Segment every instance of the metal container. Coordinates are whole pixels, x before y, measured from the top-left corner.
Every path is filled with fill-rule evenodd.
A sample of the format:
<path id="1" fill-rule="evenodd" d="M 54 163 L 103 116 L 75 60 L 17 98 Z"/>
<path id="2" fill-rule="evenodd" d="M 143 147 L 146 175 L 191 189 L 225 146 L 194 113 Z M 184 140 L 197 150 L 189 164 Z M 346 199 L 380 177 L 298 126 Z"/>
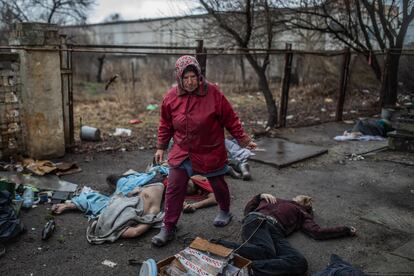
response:
<path id="1" fill-rule="evenodd" d="M 80 132 L 80 139 L 86 141 L 100 141 L 101 139 L 100 131 L 98 128 L 87 126 L 82 126 Z"/>

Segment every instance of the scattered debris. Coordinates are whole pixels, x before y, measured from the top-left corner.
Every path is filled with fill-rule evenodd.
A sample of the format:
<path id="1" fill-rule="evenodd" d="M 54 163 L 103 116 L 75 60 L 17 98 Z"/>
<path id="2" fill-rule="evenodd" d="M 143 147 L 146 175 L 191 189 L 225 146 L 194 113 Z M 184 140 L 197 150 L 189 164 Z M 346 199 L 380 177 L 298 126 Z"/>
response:
<path id="1" fill-rule="evenodd" d="M 353 153 L 349 156 L 348 160 L 355 161 L 363 160 L 365 159 L 362 155 L 358 155 L 358 154 Z"/>
<path id="2" fill-rule="evenodd" d="M 294 118 L 294 115 L 289 115 L 285 117 L 287 118 L 285 119 L 290 120 Z"/>
<path id="3" fill-rule="evenodd" d="M 56 166 L 51 161 L 45 160 L 35 160 L 28 158 L 23 160 L 22 164 L 26 169 L 35 174 L 41 176 L 49 173 L 55 170 L 56 170 Z"/>
<path id="4" fill-rule="evenodd" d="M 105 260 L 100 264 L 103 264 L 104 265 L 112 268 L 116 266 L 118 264 L 109 260 Z"/>
<path id="5" fill-rule="evenodd" d="M 113 136 L 131 136 L 132 132 L 132 130 L 131 129 L 123 128 L 116 128 L 114 134 L 113 132 Z"/>
<path id="6" fill-rule="evenodd" d="M 325 98 L 324 101 L 326 103 L 332 103 L 333 101 L 333 99 L 331 98 Z"/>
<path id="7" fill-rule="evenodd" d="M 119 76 L 120 75 L 116 74 L 112 76 L 106 84 L 105 86 L 105 90 L 107 90 L 112 83 L 114 83 Z"/>
<path id="8" fill-rule="evenodd" d="M 328 110 L 325 108 L 321 108 L 321 112 L 326 112 Z"/>
<path id="9" fill-rule="evenodd" d="M 149 104 L 148 106 L 147 104 L 146 110 L 151 111 L 153 111 L 157 109 L 158 108 L 158 104 Z"/>
<path id="10" fill-rule="evenodd" d="M 74 162 L 58 162 L 60 163 L 55 163 L 53 164 L 57 167 L 56 168 L 55 174 L 58 176 L 67 175 L 77 173 L 82 171 L 82 169 Z"/>
<path id="11" fill-rule="evenodd" d="M 139 124 L 143 122 L 142 120 L 138 119 L 132 119 L 128 122 L 131 124 Z"/>
<path id="12" fill-rule="evenodd" d="M 42 240 L 46 240 L 50 238 L 55 229 L 56 224 L 54 220 L 52 219 L 51 218 L 45 225 L 42 231 Z"/>

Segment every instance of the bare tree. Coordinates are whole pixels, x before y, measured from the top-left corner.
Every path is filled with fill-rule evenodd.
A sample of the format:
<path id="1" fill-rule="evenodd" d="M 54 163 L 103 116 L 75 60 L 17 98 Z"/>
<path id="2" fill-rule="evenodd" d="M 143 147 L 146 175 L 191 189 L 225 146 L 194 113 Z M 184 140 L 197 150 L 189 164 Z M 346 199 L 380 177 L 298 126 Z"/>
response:
<path id="1" fill-rule="evenodd" d="M 247 49 L 250 47 L 260 46 L 266 49 L 271 49 L 275 33 L 276 22 L 272 8 L 267 0 L 237 0 L 229 1 L 207 0 L 199 0 L 200 4 L 210 16 L 214 18 L 215 25 L 221 29 L 226 37 L 231 39 L 232 43 L 239 48 L 243 49 L 245 57 L 254 70 L 258 77 L 258 85 L 265 99 L 268 113 L 267 127 L 275 127 L 278 119 L 277 106 L 271 91 L 266 73 L 270 60 L 270 53 L 267 51 L 259 55 Z"/>
<path id="2" fill-rule="evenodd" d="M 84 24 L 87 18 L 87 13 L 96 2 L 96 0 L 0 0 L 0 43 L 3 44 L 7 42 L 8 33 L 9 33 L 12 25 L 17 22 L 37 22 L 54 23 L 62 25 L 67 24 Z"/>
<path id="3" fill-rule="evenodd" d="M 115 22 L 122 21 L 123 19 L 121 14 L 116 12 L 114 13 L 113 13 L 104 18 L 103 22 Z"/>
<path id="4" fill-rule="evenodd" d="M 6 0 L 0 0 L 0 10 L 1 22 L 5 24 L 17 22 L 27 22 L 31 21 L 60 24 L 79 23 L 84 23 L 87 18 L 87 11 L 95 4 L 96 0 L 12 0 L 14 1 Z"/>
<path id="5" fill-rule="evenodd" d="M 383 106 L 391 106 L 395 104 L 397 100 L 398 82 L 398 73 L 399 63 L 408 27 L 414 18 L 414 0 L 345 0 L 341 1 L 335 0 L 296 0 L 286 1 L 278 0 L 279 4 L 283 6 L 289 13 L 290 18 L 289 23 L 290 27 L 295 28 L 318 31 L 324 33 L 329 34 L 336 40 L 356 51 L 362 54 L 366 57 L 378 80 L 382 81 L 381 93 Z M 383 72 L 384 68 L 381 67 L 375 50 L 381 50 L 384 54 L 388 48 L 390 50 L 387 60 L 386 72 Z"/>

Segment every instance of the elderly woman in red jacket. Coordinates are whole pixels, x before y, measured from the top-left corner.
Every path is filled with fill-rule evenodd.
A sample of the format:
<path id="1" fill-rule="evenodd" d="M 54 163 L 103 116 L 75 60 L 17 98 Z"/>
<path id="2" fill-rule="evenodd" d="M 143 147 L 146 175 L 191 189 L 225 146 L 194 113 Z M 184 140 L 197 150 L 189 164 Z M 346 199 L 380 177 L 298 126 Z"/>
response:
<path id="1" fill-rule="evenodd" d="M 229 102 L 216 86 L 206 81 L 202 75 L 200 67 L 196 59 L 191 56 L 182 56 L 177 61 L 175 65 L 177 84 L 168 91 L 163 100 L 161 108 L 161 115 L 158 132 L 158 140 L 155 158 L 157 162 L 161 162 L 172 137 L 174 142 L 168 156 L 168 161 L 170 168 L 168 180 L 169 184 L 166 192 L 164 225 L 159 234 L 152 238 L 152 243 L 157 246 L 162 246 L 174 238 L 174 230 L 182 210 L 185 197 L 187 184 L 190 177 L 195 174 L 201 174 L 208 178 L 213 188 L 214 194 L 218 203 L 220 210 L 214 221 L 214 226 L 221 227 L 227 225 L 231 220 L 232 216 L 230 212 L 230 196 L 228 187 L 223 175 L 227 172 L 227 155 L 224 140 L 224 128 L 226 128 L 242 147 L 253 149 L 257 146 L 243 130 L 240 120 Z"/>

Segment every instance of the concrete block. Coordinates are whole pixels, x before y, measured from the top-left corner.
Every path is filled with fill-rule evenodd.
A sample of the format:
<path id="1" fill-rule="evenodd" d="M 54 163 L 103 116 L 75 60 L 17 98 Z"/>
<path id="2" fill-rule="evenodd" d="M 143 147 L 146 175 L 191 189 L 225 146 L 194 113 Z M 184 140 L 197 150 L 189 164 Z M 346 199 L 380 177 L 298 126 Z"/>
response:
<path id="1" fill-rule="evenodd" d="M 63 114 L 60 69 L 60 58 L 58 52 L 25 51 L 21 55 L 22 65 L 21 69 L 22 89 L 22 101 L 23 105 L 22 120 L 25 126 L 25 137 L 27 154 L 32 157 L 37 159 L 48 158 L 54 158 L 63 156 L 65 152 L 65 147 L 63 123 Z"/>
<path id="2" fill-rule="evenodd" d="M 401 151 L 410 152 L 414 152 L 414 138 L 409 136 L 402 135 L 396 132 L 390 132 L 392 133 L 388 133 L 388 144 L 389 148 L 394 150 Z"/>

